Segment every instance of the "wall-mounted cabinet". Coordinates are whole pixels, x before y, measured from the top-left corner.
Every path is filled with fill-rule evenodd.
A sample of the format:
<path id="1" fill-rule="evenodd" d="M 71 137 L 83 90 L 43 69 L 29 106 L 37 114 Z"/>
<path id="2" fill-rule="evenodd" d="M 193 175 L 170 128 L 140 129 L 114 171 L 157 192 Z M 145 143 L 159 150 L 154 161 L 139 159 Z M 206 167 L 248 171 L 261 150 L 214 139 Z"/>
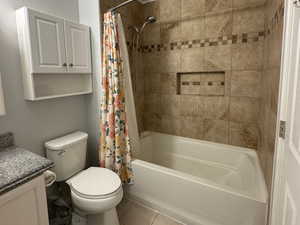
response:
<path id="1" fill-rule="evenodd" d="M 92 74 L 91 63 L 90 31 L 88 26 L 78 24 L 64 20 L 64 19 L 49 15 L 24 7 L 16 11 L 19 43 L 23 72 L 23 81 L 24 85 L 25 99 L 30 100 L 36 100 L 75 95 L 91 93 L 92 89 L 91 72 Z"/>

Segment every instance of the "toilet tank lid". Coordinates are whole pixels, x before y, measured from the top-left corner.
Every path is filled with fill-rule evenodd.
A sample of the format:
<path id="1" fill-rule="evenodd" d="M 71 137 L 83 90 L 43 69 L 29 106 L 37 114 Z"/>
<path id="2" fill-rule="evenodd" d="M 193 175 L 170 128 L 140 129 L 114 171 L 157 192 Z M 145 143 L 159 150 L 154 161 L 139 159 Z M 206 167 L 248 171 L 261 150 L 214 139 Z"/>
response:
<path id="1" fill-rule="evenodd" d="M 45 143 L 45 147 L 49 150 L 61 150 L 67 147 L 76 143 L 84 140 L 88 138 L 88 134 L 83 132 L 77 131 L 79 132 L 75 132 L 62 137 L 51 140 Z"/>

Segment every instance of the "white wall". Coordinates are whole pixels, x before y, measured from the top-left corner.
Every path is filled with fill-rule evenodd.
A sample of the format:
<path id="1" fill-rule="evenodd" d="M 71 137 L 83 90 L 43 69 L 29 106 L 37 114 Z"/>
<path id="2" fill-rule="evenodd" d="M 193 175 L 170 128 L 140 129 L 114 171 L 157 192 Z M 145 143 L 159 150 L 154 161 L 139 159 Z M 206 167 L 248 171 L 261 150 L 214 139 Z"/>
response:
<path id="1" fill-rule="evenodd" d="M 23 6 L 27 6 L 36 9 L 74 21 L 79 21 L 78 0 L 0 0 L 0 70 L 2 77 L 6 107 L 6 116 L 0 117 L 0 134 L 4 132 L 10 131 L 15 134 L 16 144 L 29 149 L 40 154 L 44 154 L 43 142 L 51 138 L 59 136 L 72 131 L 78 130 L 87 131 L 87 112 L 85 100 L 86 97 L 82 96 L 71 97 L 35 102 L 28 102 L 23 99 L 23 91 L 21 79 L 21 69 L 16 30 L 15 13 L 15 9 Z"/>
<path id="2" fill-rule="evenodd" d="M 91 44 L 92 48 L 93 80 L 93 88 L 94 86 L 93 94 L 86 97 L 87 111 L 88 119 L 87 123 L 89 136 L 88 147 L 89 147 L 88 156 L 90 163 L 95 165 L 98 164 L 98 141 L 100 133 L 99 125 L 100 113 L 100 87 L 101 65 L 101 38 L 100 11 L 99 0 L 89 0 L 88 5 L 86 0 L 78 0 L 79 4 L 79 22 L 83 24 L 87 25 L 91 27 Z"/>

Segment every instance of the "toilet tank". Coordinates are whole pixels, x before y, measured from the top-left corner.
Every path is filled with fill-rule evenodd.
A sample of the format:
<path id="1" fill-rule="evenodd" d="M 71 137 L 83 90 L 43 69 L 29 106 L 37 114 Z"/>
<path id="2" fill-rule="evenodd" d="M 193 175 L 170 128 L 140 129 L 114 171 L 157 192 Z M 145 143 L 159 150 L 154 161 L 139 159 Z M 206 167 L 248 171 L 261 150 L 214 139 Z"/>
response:
<path id="1" fill-rule="evenodd" d="M 88 134 L 81 132 L 75 132 L 70 134 L 50 141 L 45 143 L 47 158 L 53 161 L 55 165 L 52 170 L 56 173 L 57 181 L 64 181 L 85 168 L 86 159 L 87 143 Z"/>

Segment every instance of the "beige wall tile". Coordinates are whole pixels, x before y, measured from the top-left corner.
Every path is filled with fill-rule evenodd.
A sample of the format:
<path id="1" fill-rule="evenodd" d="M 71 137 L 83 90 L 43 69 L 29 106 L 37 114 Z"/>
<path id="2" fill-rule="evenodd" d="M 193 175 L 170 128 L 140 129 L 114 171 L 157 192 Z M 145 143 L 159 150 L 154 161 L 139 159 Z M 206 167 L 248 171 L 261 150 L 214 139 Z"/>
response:
<path id="1" fill-rule="evenodd" d="M 163 115 L 162 117 L 161 126 L 161 132 L 178 136 L 180 136 L 180 117 L 167 116 Z"/>
<path id="2" fill-rule="evenodd" d="M 223 46 L 219 46 L 205 47 L 204 50 L 205 51 L 204 58 L 204 70 L 207 71 L 220 71 L 230 70 L 231 68 L 231 46 L 229 45 L 225 45 Z"/>
<path id="3" fill-rule="evenodd" d="M 161 41 L 161 39 L 160 24 L 156 23 L 157 24 L 150 24 L 147 26 L 146 27 L 142 35 L 143 40 L 143 44 L 147 44 L 147 43 L 151 44 L 156 43 L 160 43 Z"/>
<path id="4" fill-rule="evenodd" d="M 165 51 L 161 52 L 160 57 L 160 62 L 155 66 L 159 66 L 159 70 L 161 73 L 178 72 L 180 69 L 180 62 L 181 52 L 176 50 L 172 50 L 174 51 Z"/>
<path id="5" fill-rule="evenodd" d="M 270 97 L 270 110 L 274 113 L 276 114 L 278 109 L 277 110 L 278 104 L 279 93 L 280 77 L 280 68 L 275 68 L 270 70 L 270 75 L 268 85 L 269 83 Z"/>
<path id="6" fill-rule="evenodd" d="M 181 51 L 181 71 L 184 72 L 200 72 L 204 70 L 204 49 L 202 48 L 196 48 L 194 49 L 186 49 Z"/>
<path id="7" fill-rule="evenodd" d="M 182 35 L 181 35 L 183 40 L 187 40 L 202 39 L 205 37 L 205 18 L 203 17 L 196 17 L 198 18 L 186 19 L 182 20 L 181 23 L 181 29 Z"/>
<path id="8" fill-rule="evenodd" d="M 263 57 L 264 55 L 263 60 L 263 69 L 266 69 L 268 66 L 269 58 L 268 53 L 269 55 L 270 42 L 269 44 L 270 40 L 269 42 L 270 37 L 271 36 L 267 35 L 264 40 Z"/>
<path id="9" fill-rule="evenodd" d="M 272 112 L 269 112 L 268 114 L 266 128 L 267 128 L 266 131 L 268 133 L 267 136 L 267 143 L 268 151 L 272 153 L 276 152 L 275 151 L 275 146 L 276 130 L 277 118 L 277 114 Z"/>
<path id="10" fill-rule="evenodd" d="M 205 9 L 206 13 L 218 12 L 228 10 L 232 8 L 232 0 L 205 0 Z"/>
<path id="11" fill-rule="evenodd" d="M 185 18 L 199 16 L 204 14 L 205 10 L 205 0 L 183 0 L 181 1 L 181 5 L 182 13 L 181 11 L 182 18 Z"/>
<path id="12" fill-rule="evenodd" d="M 255 43 L 239 44 L 232 45 L 232 70 L 261 70 L 263 65 L 263 42 L 253 42 Z"/>
<path id="13" fill-rule="evenodd" d="M 180 114 L 180 96 L 178 95 L 162 95 L 160 96 L 161 100 L 161 111 L 162 115 L 168 115 L 179 116 Z"/>
<path id="14" fill-rule="evenodd" d="M 151 16 L 155 16 L 157 20 L 157 22 L 160 22 L 160 11 L 159 6 L 160 8 L 160 2 L 158 1 L 153 1 L 155 2 L 151 2 L 146 4 L 142 6 L 142 11 L 143 19 L 144 21 L 147 17 Z"/>
<path id="15" fill-rule="evenodd" d="M 161 111 L 161 99 L 159 94 L 155 94 L 151 93 L 153 94 L 145 95 L 145 111 L 151 113 L 160 113 Z"/>
<path id="16" fill-rule="evenodd" d="M 228 36 L 232 34 L 232 27 L 233 25 L 232 14 L 231 12 L 229 13 L 222 14 L 216 15 L 205 16 L 205 26 L 206 30 L 205 35 L 207 38 L 224 36 L 224 35 Z"/>
<path id="17" fill-rule="evenodd" d="M 265 0 L 233 0 L 233 7 L 236 8 L 242 8 L 252 6 L 258 5 L 262 5 L 267 1 Z"/>
<path id="18" fill-rule="evenodd" d="M 209 119 L 228 120 L 229 116 L 229 97 L 205 97 L 204 100 L 205 109 L 204 113 L 204 117 Z"/>
<path id="19" fill-rule="evenodd" d="M 204 115 L 205 104 L 204 99 L 206 98 L 199 96 L 195 96 L 181 95 L 180 98 L 180 115 L 183 116 L 196 116 L 200 117 Z"/>
<path id="20" fill-rule="evenodd" d="M 236 96 L 255 97 L 260 97 L 260 92 L 261 72 L 259 71 L 232 71 L 231 80 L 231 96 Z"/>
<path id="21" fill-rule="evenodd" d="M 225 71 L 225 96 L 230 96 L 231 92 L 231 76 L 232 72 L 230 71 Z"/>
<path id="22" fill-rule="evenodd" d="M 160 72 L 160 68 L 161 60 L 160 53 L 159 55 L 156 51 L 155 53 L 151 53 L 143 54 L 143 58 L 144 72 L 148 72 L 146 73 L 153 72 Z"/>
<path id="23" fill-rule="evenodd" d="M 269 42 L 270 48 L 269 46 L 268 61 L 268 68 L 276 67 L 280 67 L 281 59 L 281 53 L 282 48 L 279 48 L 277 47 L 282 45 L 282 32 L 278 31 L 276 31 L 270 35 L 269 38 Z"/>
<path id="24" fill-rule="evenodd" d="M 248 9 L 236 11 L 233 12 L 233 34 L 237 34 L 253 32 L 262 31 L 264 30 L 264 9 L 265 8 L 261 7 L 260 8 Z"/>
<path id="25" fill-rule="evenodd" d="M 160 93 L 165 94 L 176 95 L 177 93 L 177 74 L 175 73 L 162 73 L 160 77 L 160 86 L 161 88 Z"/>
<path id="26" fill-rule="evenodd" d="M 166 43 L 182 39 L 181 36 L 181 27 L 180 22 L 172 22 L 170 23 L 165 23 L 161 24 L 160 33 L 161 31 L 161 43 Z M 150 34 L 151 36 L 151 33 Z"/>
<path id="27" fill-rule="evenodd" d="M 145 112 L 143 116 L 143 126 L 146 131 L 153 131 L 160 132 L 161 130 L 161 115 L 157 113 L 151 113 Z"/>
<path id="28" fill-rule="evenodd" d="M 229 139 L 229 134 L 228 130 L 229 123 L 228 121 L 220 120 L 213 120 L 205 119 L 204 122 L 204 135 L 203 139 L 209 141 L 227 144 Z"/>
<path id="29" fill-rule="evenodd" d="M 181 0 L 163 0 L 161 1 L 160 2 L 160 18 L 161 22 L 172 21 L 177 21 L 180 19 L 181 15 Z"/>
<path id="30" fill-rule="evenodd" d="M 145 73 L 145 85 L 144 89 L 146 94 L 159 94 L 161 90 L 161 84 L 160 73 Z"/>
<path id="31" fill-rule="evenodd" d="M 242 123 L 238 123 L 230 122 L 230 144 L 239 146 L 244 147 L 257 149 L 259 136 L 260 136 L 258 126 L 255 124 Z"/>
<path id="32" fill-rule="evenodd" d="M 181 131 L 180 135 L 186 137 L 198 139 L 202 139 L 203 137 L 203 117 L 199 117 L 195 116 L 193 117 L 184 116 L 186 117 L 182 116 L 180 117 L 181 127 Z"/>
<path id="33" fill-rule="evenodd" d="M 259 107 L 259 99 L 255 98 L 243 97 L 231 97 L 230 104 L 230 120 L 236 122 L 252 123 L 256 123 L 258 121 Z"/>

